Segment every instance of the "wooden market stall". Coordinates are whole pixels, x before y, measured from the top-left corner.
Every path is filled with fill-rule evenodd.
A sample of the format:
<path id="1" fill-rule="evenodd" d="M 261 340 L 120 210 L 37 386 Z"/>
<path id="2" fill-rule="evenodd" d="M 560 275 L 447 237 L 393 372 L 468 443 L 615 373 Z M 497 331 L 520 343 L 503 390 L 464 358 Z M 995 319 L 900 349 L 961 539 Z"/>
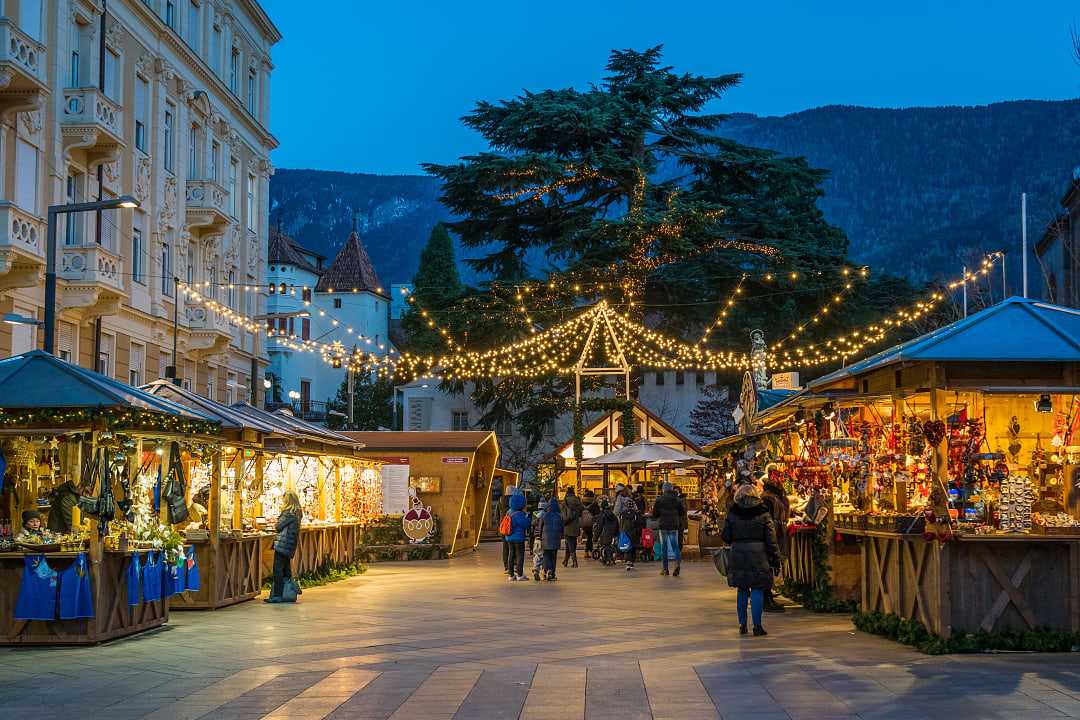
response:
<path id="1" fill-rule="evenodd" d="M 885 421 L 879 453 L 858 468 L 865 501 L 837 521 L 839 532 L 861 538 L 861 595 L 863 611 L 882 611 L 917 620 L 941 637 L 972 631 L 1080 630 L 1080 514 L 1075 489 L 1080 472 L 1080 312 L 1034 300 L 1013 298 L 810 383 L 809 390 L 871 403 Z"/>
<path id="2" fill-rule="evenodd" d="M 275 433 L 264 437 L 261 470 L 256 487 L 245 499 L 241 516 L 256 526 L 272 532 L 286 491 L 296 492 L 305 511 L 292 571 L 296 575 L 311 572 L 323 567 L 346 565 L 358 560 L 357 547 L 361 544 L 363 527 L 382 513 L 382 491 L 378 470 L 380 462 L 359 455 L 364 445 L 347 436 L 296 418 L 285 410 L 267 412 L 244 402 L 230 407 L 246 418 L 273 428 Z M 262 576 L 267 577 L 272 569 L 273 553 L 271 541 L 262 544 Z"/>
<path id="3" fill-rule="evenodd" d="M 500 454 L 499 444 L 494 433 L 489 431 L 362 431 L 343 433 L 364 446 L 364 455 L 381 460 L 389 468 L 404 466 L 408 485 L 423 506 L 429 508 L 438 523 L 438 542 L 449 546 L 450 555 L 463 548 L 475 549 L 480 539 L 490 507 L 491 488 Z M 406 512 L 407 495 L 403 493 L 400 512 Z M 394 508 L 386 508 L 391 514 Z"/>
<path id="4" fill-rule="evenodd" d="M 604 495 L 611 491 L 617 483 L 641 483 L 650 502 L 656 500 L 662 480 L 669 480 L 683 491 L 689 510 L 696 510 L 701 507 L 700 470 L 682 468 L 667 470 L 656 468 L 637 469 L 579 466 L 575 451 L 575 440 L 571 439 L 552 454 L 554 478 L 558 488 L 574 486 L 579 495 L 586 489 Z M 582 430 L 580 442 L 582 461 L 594 459 L 624 446 L 628 428 L 623 427 L 623 410 L 608 410 Z M 700 448 L 691 440 L 640 404 L 632 402 L 633 440 L 644 439 L 691 454 L 701 454 Z"/>
<path id="5" fill-rule="evenodd" d="M 280 430 L 261 421 L 185 389 L 167 380 L 159 380 L 144 386 L 144 390 L 212 418 L 220 424 L 222 441 L 219 452 L 209 454 L 198 462 L 186 457 L 188 503 L 202 505 L 206 511 L 206 517 L 191 523 L 186 530 L 187 541 L 194 547 L 201 569 L 201 589 L 174 595 L 170 600 L 170 609 L 216 609 L 252 599 L 259 595 L 262 583 L 261 561 L 264 545 L 272 541 L 273 535 L 255 524 L 254 518 L 245 518 L 242 511 L 246 500 L 260 483 L 263 459 L 263 444 L 267 438 L 282 438 Z"/>
<path id="6" fill-rule="evenodd" d="M 149 466 L 165 467 L 181 442 L 215 443 L 218 426 L 211 418 L 38 351 L 0 361 L 0 429 L 4 461 L 0 507 L 0 645 L 53 644 L 94 644 L 159 627 L 168 620 L 168 597 L 195 580 L 198 563 L 189 564 L 182 538 L 153 511 L 154 489 L 147 481 Z M 17 529 L 23 511 L 40 511 L 55 533 L 11 535 L 4 531 Z M 154 472 L 164 507 L 168 495 L 160 480 L 175 481 L 169 470 L 163 477 Z"/>

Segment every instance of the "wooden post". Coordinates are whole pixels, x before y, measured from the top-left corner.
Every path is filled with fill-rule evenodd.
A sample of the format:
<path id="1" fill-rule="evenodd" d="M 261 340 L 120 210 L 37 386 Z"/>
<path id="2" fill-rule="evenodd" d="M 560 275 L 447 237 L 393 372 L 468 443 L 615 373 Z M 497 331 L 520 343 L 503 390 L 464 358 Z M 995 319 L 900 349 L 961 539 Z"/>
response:
<path id="1" fill-rule="evenodd" d="M 242 529 L 243 481 L 246 474 L 245 450 L 239 447 L 235 448 L 234 461 L 236 468 L 234 480 L 232 511 L 232 529 L 237 530 Z"/>
<path id="2" fill-rule="evenodd" d="M 209 538 L 212 547 L 216 548 L 219 543 L 220 517 L 220 493 L 223 474 L 222 469 L 222 450 L 219 446 L 213 452 L 211 458 L 211 478 L 208 514 L 209 514 Z"/>
<path id="3" fill-rule="evenodd" d="M 326 511 L 327 507 L 326 471 L 321 458 L 316 458 L 317 489 L 318 495 L 318 517 L 322 520 L 326 519 Z"/>
<path id="4" fill-rule="evenodd" d="M 166 443 L 163 443 L 163 453 L 159 457 L 158 476 L 160 485 L 159 488 L 159 497 L 163 492 L 168 479 L 167 472 L 171 458 L 173 443 Z M 168 512 L 166 503 L 163 501 L 159 503 L 159 510 L 158 519 L 160 524 L 164 525 L 168 525 Z"/>
<path id="5" fill-rule="evenodd" d="M 269 462 L 267 455 L 261 452 L 257 452 L 255 460 L 255 486 L 253 491 L 256 495 L 255 501 L 252 503 L 254 516 L 252 520 L 263 515 L 263 508 L 261 498 L 264 488 L 264 474 L 266 462 Z"/>
<path id="6" fill-rule="evenodd" d="M 336 515 L 335 520 L 341 522 L 343 518 L 342 505 L 342 487 L 340 461 L 335 460 L 333 463 L 333 468 L 335 492 L 335 503 Z M 354 466 L 354 477 L 357 477 L 356 473 L 356 469 Z"/>
<path id="7" fill-rule="evenodd" d="M 931 419 L 935 421 L 941 419 L 942 407 L 941 397 L 944 393 L 941 389 L 943 381 L 940 366 L 935 362 L 931 367 L 930 390 L 930 405 Z M 946 436 L 934 449 L 934 465 L 933 469 L 938 483 L 943 487 L 947 485 L 948 480 L 947 473 L 947 448 L 948 432 Z"/>

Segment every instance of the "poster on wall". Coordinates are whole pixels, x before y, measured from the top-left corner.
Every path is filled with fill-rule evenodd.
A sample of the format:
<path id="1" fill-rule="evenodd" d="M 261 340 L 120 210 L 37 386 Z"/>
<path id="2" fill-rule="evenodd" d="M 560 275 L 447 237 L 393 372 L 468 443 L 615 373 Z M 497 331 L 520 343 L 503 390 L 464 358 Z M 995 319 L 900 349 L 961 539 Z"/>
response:
<path id="1" fill-rule="evenodd" d="M 383 514 L 398 515 L 405 513 L 409 508 L 409 464 L 386 464 L 381 466 Z"/>

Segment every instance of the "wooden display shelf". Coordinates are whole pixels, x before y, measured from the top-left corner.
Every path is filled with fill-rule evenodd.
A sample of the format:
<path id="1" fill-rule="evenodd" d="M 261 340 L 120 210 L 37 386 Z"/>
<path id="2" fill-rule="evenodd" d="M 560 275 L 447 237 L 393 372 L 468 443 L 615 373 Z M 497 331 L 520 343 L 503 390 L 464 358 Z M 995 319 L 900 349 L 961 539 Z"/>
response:
<path id="1" fill-rule="evenodd" d="M 0 553 L 0 646 L 23 645 L 81 645 L 96 644 L 159 627 L 168 620 L 168 602 L 164 599 L 131 606 L 127 603 L 127 578 L 132 552 L 105 551 L 100 561 L 94 563 L 89 552 L 91 586 L 95 617 L 75 620 L 21 621 L 13 618 L 24 568 L 24 557 L 35 553 Z M 45 553 L 52 569 L 63 572 L 78 553 L 74 552 Z"/>
<path id="2" fill-rule="evenodd" d="M 172 596 L 169 601 L 170 610 L 196 610 L 215 609 L 232 605 L 252 599 L 259 595 L 262 583 L 261 560 L 265 535 L 251 535 L 243 537 L 221 537 L 216 545 L 207 540 L 188 542 L 195 550 L 196 561 L 200 571 L 200 590 L 188 591 Z"/>
<path id="3" fill-rule="evenodd" d="M 1021 631 L 1042 628 L 1075 632 L 1080 631 L 1080 538 L 1018 534 L 986 535 L 967 535 L 948 542 L 927 541 L 918 536 L 873 532 L 849 533 L 861 535 L 862 586 L 862 610 L 894 613 L 904 618 L 918 620 L 933 632 L 947 638 L 955 631 Z"/>
<path id="4" fill-rule="evenodd" d="M 299 535 L 296 552 L 292 559 L 291 568 L 293 576 L 311 572 L 325 565 L 346 565 L 358 559 L 357 548 L 362 539 L 362 525 L 358 522 L 344 522 L 339 524 L 302 526 Z M 273 570 L 273 535 L 263 544 L 262 552 L 261 577 L 269 577 Z"/>

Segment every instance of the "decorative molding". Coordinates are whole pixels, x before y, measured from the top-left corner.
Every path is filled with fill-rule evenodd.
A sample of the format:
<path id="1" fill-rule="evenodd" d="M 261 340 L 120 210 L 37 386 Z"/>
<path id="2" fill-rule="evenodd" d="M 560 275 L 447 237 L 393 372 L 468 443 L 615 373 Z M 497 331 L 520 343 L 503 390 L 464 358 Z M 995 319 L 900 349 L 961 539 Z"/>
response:
<path id="1" fill-rule="evenodd" d="M 162 196 L 162 201 L 158 213 L 158 228 L 163 232 L 175 227 L 175 222 L 177 202 L 177 183 L 176 178 L 172 176 L 168 176 L 165 180 Z"/>
<path id="2" fill-rule="evenodd" d="M 141 203 L 146 201 L 150 194 L 152 166 L 150 159 L 145 156 L 139 156 L 137 162 L 135 172 L 135 192 L 136 196 Z"/>
<path id="3" fill-rule="evenodd" d="M 122 43 L 125 32 L 121 24 L 117 20 L 107 25 L 105 36 L 105 42 L 106 46 L 118 51 L 122 51 Z"/>

